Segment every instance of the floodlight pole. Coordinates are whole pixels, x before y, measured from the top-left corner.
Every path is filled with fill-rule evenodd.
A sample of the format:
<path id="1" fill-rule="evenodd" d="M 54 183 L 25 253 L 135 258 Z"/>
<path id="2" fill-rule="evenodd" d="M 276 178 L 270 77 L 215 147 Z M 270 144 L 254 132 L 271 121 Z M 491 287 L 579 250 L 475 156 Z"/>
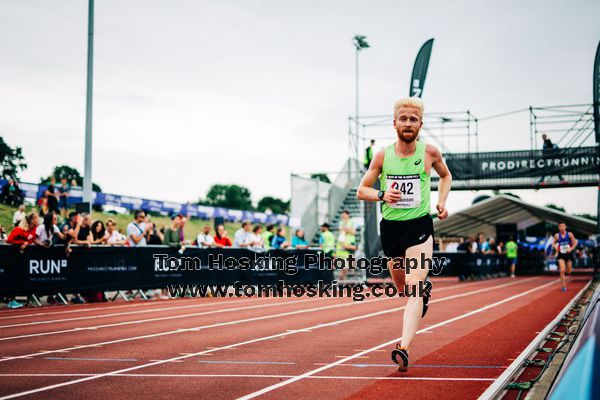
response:
<path id="1" fill-rule="evenodd" d="M 94 0 L 89 0 L 88 19 L 88 43 L 87 66 L 87 80 L 86 103 L 85 147 L 84 166 L 83 189 L 83 201 L 91 205 L 92 201 L 92 113 L 93 83 L 93 50 L 94 28 Z"/>

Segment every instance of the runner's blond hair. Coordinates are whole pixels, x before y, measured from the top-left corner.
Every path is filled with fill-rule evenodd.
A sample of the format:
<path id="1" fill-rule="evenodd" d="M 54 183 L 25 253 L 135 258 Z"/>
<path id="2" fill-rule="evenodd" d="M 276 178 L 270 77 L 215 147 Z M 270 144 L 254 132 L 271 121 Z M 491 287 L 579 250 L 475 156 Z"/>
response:
<path id="1" fill-rule="evenodd" d="M 404 98 L 397 101 L 394 106 L 394 119 L 396 119 L 399 113 L 400 108 L 407 107 L 414 108 L 418 110 L 422 118 L 424 111 L 424 104 L 420 98 L 414 97 L 410 97 L 408 98 Z"/>

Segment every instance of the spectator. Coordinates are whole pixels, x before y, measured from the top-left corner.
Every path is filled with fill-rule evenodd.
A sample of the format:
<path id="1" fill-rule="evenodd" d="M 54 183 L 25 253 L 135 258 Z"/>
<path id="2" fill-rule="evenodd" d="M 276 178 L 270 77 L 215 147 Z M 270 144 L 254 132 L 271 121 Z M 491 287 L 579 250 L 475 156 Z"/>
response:
<path id="1" fill-rule="evenodd" d="M 38 201 L 38 206 L 39 206 L 38 210 L 39 212 L 39 216 L 43 217 L 43 216 L 49 212 L 48 209 L 48 203 L 47 199 L 45 195 L 43 195 Z"/>
<path id="2" fill-rule="evenodd" d="M 350 267 L 353 267 L 348 259 L 350 254 L 352 254 L 357 250 L 356 242 L 356 238 L 354 234 L 345 232 L 340 232 L 337 243 L 336 248 L 335 257 L 345 260 L 345 264 L 340 274 L 338 280 L 343 281 L 346 277 L 347 273 Z"/>
<path id="3" fill-rule="evenodd" d="M 186 240 L 185 239 L 185 226 L 187 222 L 187 217 L 180 214 L 180 219 L 181 219 L 178 233 L 180 238 L 181 244 L 183 245 L 187 244 Z"/>
<path id="4" fill-rule="evenodd" d="M 20 222 L 25 216 L 25 207 L 22 203 L 18 208 L 13 215 L 13 220 L 12 218 L 13 225 L 14 227 L 18 226 Z"/>
<path id="5" fill-rule="evenodd" d="M 325 223 L 321 227 L 321 233 L 319 241 L 320 246 L 326 256 L 331 256 L 335 248 L 335 238 L 333 234 L 330 230 L 329 224 Z"/>
<path id="6" fill-rule="evenodd" d="M 350 217 L 350 214 L 348 210 L 344 210 L 341 214 L 341 219 L 339 224 L 339 228 L 340 232 L 349 233 L 353 235 L 355 235 L 356 231 L 355 230 L 353 221 Z"/>
<path id="7" fill-rule="evenodd" d="M 457 246 L 456 250 L 458 251 L 462 251 L 469 252 L 470 242 L 470 238 L 466 238 Z"/>
<path id="8" fill-rule="evenodd" d="M 484 235 L 482 231 L 478 233 L 478 238 L 477 242 L 478 246 L 477 251 L 480 253 L 486 254 L 487 250 L 489 249 L 489 245 L 486 240 Z"/>
<path id="9" fill-rule="evenodd" d="M 10 178 L 6 184 L 2 188 L 0 192 L 0 202 L 12 206 L 17 206 L 23 203 L 23 197 L 17 181 L 11 178 Z"/>
<path id="10" fill-rule="evenodd" d="M 35 243 L 39 245 L 47 248 L 53 245 L 55 236 L 60 238 L 63 241 L 65 237 L 56 224 L 57 224 L 57 215 L 53 213 L 49 213 L 44 216 L 43 223 L 36 228 L 36 238 Z"/>
<path id="11" fill-rule="evenodd" d="M 109 218 L 106 222 L 106 229 L 105 236 L 107 244 L 113 246 L 121 246 L 127 244 L 127 240 L 123 235 L 119 233 L 117 229 L 116 222 Z"/>
<path id="12" fill-rule="evenodd" d="M 262 228 L 260 225 L 255 225 L 252 230 L 252 232 L 248 235 L 246 240 L 245 245 L 251 249 L 256 250 L 264 250 L 265 246 L 264 245 L 263 239 L 261 234 Z"/>
<path id="13" fill-rule="evenodd" d="M 203 232 L 197 236 L 197 244 L 199 248 L 208 248 L 213 247 L 214 243 L 214 238 L 210 235 L 211 229 L 209 225 L 208 224 L 203 227 Z"/>
<path id="14" fill-rule="evenodd" d="M 92 222 L 91 216 L 86 213 L 82 213 L 80 217 L 82 221 L 79 231 L 75 238 L 73 242 L 75 244 L 89 246 L 94 242 L 91 228 Z"/>
<path id="15" fill-rule="evenodd" d="M 272 240 L 271 246 L 275 249 L 286 249 L 290 247 L 290 243 L 286 240 L 286 232 L 285 228 L 281 227 L 277 229 L 276 234 Z"/>
<path id="16" fill-rule="evenodd" d="M 150 220 L 150 216 L 147 216 L 146 223 L 149 229 L 146 238 L 148 245 L 162 245 L 164 240 L 164 234 L 157 228 L 155 223 Z"/>
<path id="17" fill-rule="evenodd" d="M 216 234 L 214 238 L 214 242 L 216 247 L 231 247 L 232 245 L 230 238 L 228 238 L 227 232 L 225 229 L 224 225 L 221 224 L 217 226 Z"/>
<path id="18" fill-rule="evenodd" d="M 266 251 L 267 250 L 271 248 L 271 244 L 274 234 L 275 226 L 272 224 L 268 224 L 265 231 L 262 235 Z"/>
<path id="19" fill-rule="evenodd" d="M 5 230 L 4 226 L 0 225 L 0 244 L 2 244 L 6 242 L 7 238 L 6 230 Z"/>
<path id="20" fill-rule="evenodd" d="M 59 196 L 58 191 L 55 186 L 56 186 L 56 181 L 55 177 L 51 177 L 50 182 L 46 189 L 44 193 L 47 201 L 48 212 L 53 212 L 57 214 L 60 214 L 59 200 Z"/>
<path id="21" fill-rule="evenodd" d="M 70 188 L 68 187 L 67 180 L 66 178 L 61 178 L 61 185 L 59 189 L 58 190 L 58 194 L 60 201 L 59 203 L 61 208 L 64 212 L 66 214 L 68 206 L 68 200 Z"/>
<path id="22" fill-rule="evenodd" d="M 142 209 L 135 212 L 134 221 L 129 224 L 127 228 L 127 238 L 128 242 L 131 247 L 143 246 L 147 245 L 146 235 L 149 229 L 144 221 L 145 219 L 145 213 Z"/>
<path id="23" fill-rule="evenodd" d="M 21 253 L 29 245 L 35 243 L 36 235 L 36 231 L 39 219 L 37 212 L 29 212 L 25 217 L 20 223 L 19 226 L 15 227 L 10 233 L 6 241 L 9 244 L 20 245 Z"/>
<path id="24" fill-rule="evenodd" d="M 182 244 L 179 232 L 181 225 L 181 215 L 178 214 L 171 217 L 171 226 L 166 228 L 165 231 L 163 244 L 170 247 L 178 247 Z"/>
<path id="25" fill-rule="evenodd" d="M 495 239 L 494 237 L 490 237 L 487 243 L 488 245 L 487 253 L 484 254 L 498 254 L 498 246 L 495 241 Z"/>
<path id="26" fill-rule="evenodd" d="M 241 228 L 236 231 L 234 235 L 233 247 L 248 247 L 248 237 L 250 234 L 251 226 L 249 221 L 242 221 Z"/>
<path id="27" fill-rule="evenodd" d="M 371 162 L 373 158 L 373 152 L 375 144 L 375 140 L 371 138 L 370 145 L 370 146 L 365 149 L 365 155 L 363 164 L 366 171 L 367 169 L 368 171 Z"/>
<path id="28" fill-rule="evenodd" d="M 559 147 L 555 144 L 553 144 L 549 137 L 544 133 L 542 135 L 543 142 L 542 149 L 542 156 L 543 160 L 550 160 L 559 156 L 558 152 Z M 557 175 L 561 183 L 566 183 L 563 176 L 560 173 L 560 169 L 546 165 L 546 169 L 543 170 L 544 174 L 537 183 L 537 185 L 543 184 L 545 179 L 547 175 Z M 556 172 L 554 174 L 551 172 Z"/>
<path id="29" fill-rule="evenodd" d="M 105 236 L 106 230 L 104 223 L 100 220 L 95 220 L 91 225 L 91 231 L 92 239 L 91 244 L 97 244 L 99 245 L 106 244 L 106 240 Z"/>
<path id="30" fill-rule="evenodd" d="M 68 214 L 69 218 L 66 224 L 61 228 L 61 232 L 65 235 L 65 239 L 62 240 L 62 244 L 66 245 L 66 249 L 67 256 L 71 251 L 70 246 L 76 239 L 79 233 L 80 228 L 83 221 L 77 212 L 72 212 Z"/>
<path id="31" fill-rule="evenodd" d="M 297 229 L 292 239 L 291 246 L 292 248 L 301 249 L 305 249 L 309 247 L 309 245 L 304 236 L 305 236 L 304 231 L 301 229 Z"/>

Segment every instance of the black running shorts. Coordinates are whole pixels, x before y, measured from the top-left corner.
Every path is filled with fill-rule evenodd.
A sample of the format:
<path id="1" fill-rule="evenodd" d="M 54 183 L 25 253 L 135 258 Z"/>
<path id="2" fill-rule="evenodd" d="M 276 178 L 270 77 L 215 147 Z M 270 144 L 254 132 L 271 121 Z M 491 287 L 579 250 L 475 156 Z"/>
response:
<path id="1" fill-rule="evenodd" d="M 572 252 L 570 253 L 561 253 L 559 252 L 556 258 L 559 260 L 561 259 L 567 261 L 574 261 L 574 257 Z"/>
<path id="2" fill-rule="evenodd" d="M 434 238 L 433 223 L 432 218 L 428 214 L 412 220 L 398 221 L 388 220 L 382 219 L 380 223 L 380 232 L 382 248 L 386 257 L 404 257 L 408 248 L 426 242 L 430 236 Z"/>

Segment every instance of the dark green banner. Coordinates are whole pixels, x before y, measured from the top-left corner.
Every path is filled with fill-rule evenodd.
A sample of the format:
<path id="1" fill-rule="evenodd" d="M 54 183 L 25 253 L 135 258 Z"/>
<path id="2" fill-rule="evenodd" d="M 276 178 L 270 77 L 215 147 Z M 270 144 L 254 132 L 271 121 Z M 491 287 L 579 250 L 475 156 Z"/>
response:
<path id="1" fill-rule="evenodd" d="M 421 48 L 415 61 L 411 78 L 409 95 L 412 97 L 422 97 L 423 90 L 426 76 L 434 39 L 432 38 L 427 41 Z"/>
<path id="2" fill-rule="evenodd" d="M 600 42 L 599 42 L 596 53 L 594 66 L 593 85 L 593 102 L 595 131 L 596 139 L 597 143 L 600 143 Z"/>
<path id="3" fill-rule="evenodd" d="M 599 152 L 597 147 L 572 148 L 528 151 L 530 150 L 499 152 L 462 153 L 446 154 L 446 161 L 454 180 L 504 179 L 529 177 L 534 178 L 558 178 L 565 181 L 569 176 L 596 175 L 600 164 Z"/>

